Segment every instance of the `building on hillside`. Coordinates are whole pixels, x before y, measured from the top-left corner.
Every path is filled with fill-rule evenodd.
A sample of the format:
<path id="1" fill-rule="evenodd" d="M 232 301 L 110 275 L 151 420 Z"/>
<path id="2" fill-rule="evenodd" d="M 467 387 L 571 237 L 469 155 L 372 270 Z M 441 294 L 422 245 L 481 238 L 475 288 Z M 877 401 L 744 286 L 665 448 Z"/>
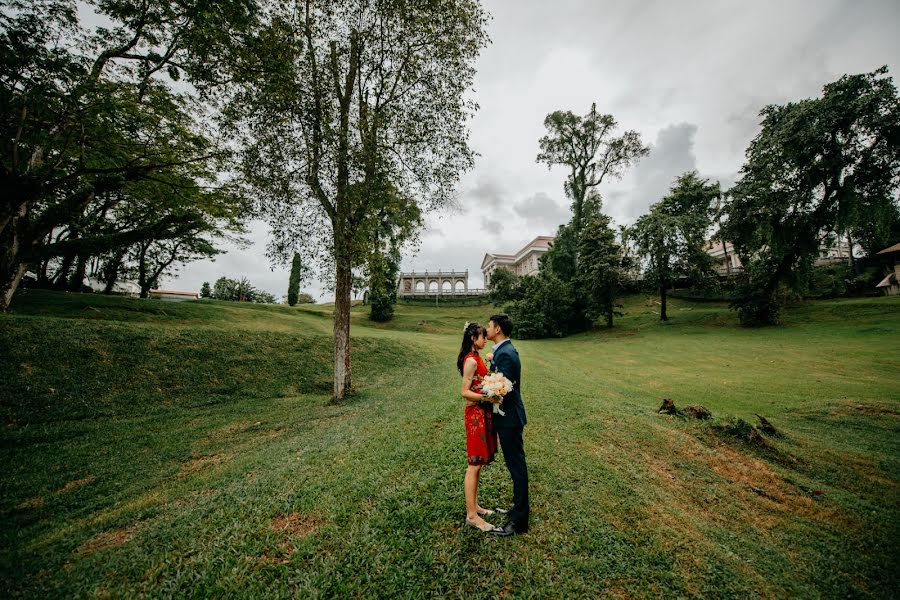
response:
<path id="1" fill-rule="evenodd" d="M 159 299 L 169 301 L 175 301 L 198 300 L 200 295 L 196 292 L 188 292 L 154 289 L 149 290 L 149 297 L 153 299 Z"/>
<path id="2" fill-rule="evenodd" d="M 727 276 L 741 272 L 743 268 L 740 259 L 736 253 L 731 242 L 722 243 L 718 240 L 708 240 L 706 246 L 706 251 L 714 260 L 714 268 L 720 276 Z M 838 240 L 824 241 L 820 244 L 819 255 L 814 262 L 815 266 L 823 266 L 840 263 L 849 263 L 851 249 L 847 238 L 841 238 Z M 858 258 L 861 254 L 861 248 L 857 245 L 853 245 L 853 257 Z"/>
<path id="3" fill-rule="evenodd" d="M 484 289 L 469 288 L 468 277 L 468 270 L 458 272 L 454 270 L 446 271 L 440 269 L 436 272 L 401 272 L 398 277 L 398 287 L 397 292 L 399 297 L 442 295 L 467 296 L 474 296 L 484 294 Z"/>
<path id="4" fill-rule="evenodd" d="M 515 254 L 511 255 L 486 253 L 481 268 L 483 273 L 485 288 L 489 288 L 491 275 L 497 268 L 502 268 L 512 272 L 519 276 L 536 274 L 539 270 L 539 257 L 550 249 L 555 236 L 538 236 Z"/>
<path id="5" fill-rule="evenodd" d="M 876 256 L 886 258 L 890 261 L 888 265 L 890 272 L 878 283 L 876 287 L 882 290 L 885 295 L 900 295 L 900 242 L 878 252 Z"/>
<path id="6" fill-rule="evenodd" d="M 717 273 L 721 276 L 727 276 L 741 271 L 742 267 L 740 260 L 735 252 L 731 242 L 722 242 L 718 240 L 708 240 L 706 247 L 706 251 L 714 259 L 714 267 Z"/>

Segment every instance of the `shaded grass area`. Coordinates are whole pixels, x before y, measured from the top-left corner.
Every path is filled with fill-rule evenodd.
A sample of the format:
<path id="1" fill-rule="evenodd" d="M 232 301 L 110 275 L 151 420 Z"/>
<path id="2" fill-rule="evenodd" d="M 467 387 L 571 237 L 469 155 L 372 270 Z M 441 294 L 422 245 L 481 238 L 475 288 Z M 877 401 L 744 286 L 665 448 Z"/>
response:
<path id="1" fill-rule="evenodd" d="M 145 415 L 178 407 L 197 407 L 225 402 L 291 396 L 304 393 L 328 394 L 332 388 L 331 366 L 334 343 L 328 337 L 274 332 L 236 331 L 203 328 L 135 327 L 132 323 L 76 321 L 63 323 L 37 318 L 9 319 L 0 330 L 0 380 L 4 381 L 4 393 L 0 401 L 6 422 L 23 426 L 40 422 L 131 415 Z M 364 373 L 377 368 L 392 368 L 404 360 L 403 347 L 395 341 L 361 338 L 355 343 L 353 357 Z"/>
<path id="2" fill-rule="evenodd" d="M 308 333 L 328 333 L 332 331 L 330 312 L 326 314 L 316 310 L 308 310 L 309 305 L 290 307 L 283 305 L 267 305 L 203 299 L 199 301 L 173 302 L 154 299 L 144 299 L 98 294 L 85 294 L 33 289 L 25 289 L 17 292 L 11 305 L 12 314 L 23 316 L 47 316 L 58 318 L 94 321 L 110 321 L 195 328 L 199 326 L 216 327 L 232 330 L 297 331 L 301 327 Z"/>
<path id="3" fill-rule="evenodd" d="M 0 482 L 0 580 L 8 595 L 38 597 L 66 595 L 296 596 L 375 595 L 701 597 L 892 597 L 900 582 L 894 562 L 900 537 L 900 398 L 896 389 L 900 355 L 889 334 L 900 326 L 900 306 L 889 299 L 808 304 L 789 311 L 787 327 L 743 331 L 723 306 L 674 302 L 671 323 L 656 324 L 652 299 L 628 298 L 620 328 L 559 340 L 516 342 L 524 363 L 523 392 L 530 420 L 525 435 L 531 479 L 533 522 L 527 537 L 491 540 L 462 525 L 465 452 L 454 360 L 463 321 L 484 318 L 487 307 L 440 308 L 398 307 L 398 319 L 383 328 L 366 327 L 364 308 L 354 308 L 357 396 L 333 407 L 316 382 L 330 374 L 330 342 L 312 329 L 330 308 L 276 309 L 267 325 L 264 307 L 247 312 L 215 303 L 190 309 L 228 312 L 229 331 L 218 326 L 215 314 L 173 322 L 123 318 L 101 322 L 54 317 L 50 300 L 43 316 L 0 316 L 0 339 L 36 338 L 43 342 L 0 367 L 21 381 L 23 360 L 54 361 L 104 375 L 63 381 L 71 396 L 57 408 L 47 396 L 33 405 L 60 418 L 30 422 L 30 401 L 20 401 L 4 424 L 0 457 L 8 466 Z M 752 421 L 754 411 L 769 417 L 782 433 L 761 449 L 721 430 L 732 416 Z M 512 490 L 501 460 L 484 471 L 481 497 L 486 507 L 507 504 Z M 655 413 L 663 396 L 683 404 L 704 404 L 718 417 L 708 424 Z M 142 394 L 127 389 L 140 378 L 116 375 L 118 368 L 161 383 L 166 394 Z M 49 386 L 56 372 L 33 370 L 31 377 Z M 409 330 L 424 319 L 433 329 Z M 196 354 L 207 338 L 210 354 Z M 210 377 L 235 387 L 216 388 Z"/>

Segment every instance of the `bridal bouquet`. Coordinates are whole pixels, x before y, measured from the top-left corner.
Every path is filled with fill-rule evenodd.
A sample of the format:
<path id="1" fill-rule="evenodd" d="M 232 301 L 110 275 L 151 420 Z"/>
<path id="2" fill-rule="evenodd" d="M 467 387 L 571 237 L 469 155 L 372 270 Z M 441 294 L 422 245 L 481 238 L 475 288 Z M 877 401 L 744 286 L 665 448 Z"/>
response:
<path id="1" fill-rule="evenodd" d="M 481 390 L 487 396 L 487 400 L 493 403 L 493 412 L 505 416 L 505 413 L 499 408 L 505 395 L 511 391 L 513 387 L 513 383 L 500 372 L 486 374 L 482 380 Z"/>

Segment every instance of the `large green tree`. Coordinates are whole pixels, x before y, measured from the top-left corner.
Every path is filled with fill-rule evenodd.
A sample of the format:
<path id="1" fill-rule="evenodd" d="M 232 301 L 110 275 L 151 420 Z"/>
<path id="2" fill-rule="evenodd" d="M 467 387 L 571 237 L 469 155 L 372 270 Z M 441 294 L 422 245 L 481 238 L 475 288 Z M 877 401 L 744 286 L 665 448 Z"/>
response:
<path id="1" fill-rule="evenodd" d="M 459 174 L 473 165 L 473 153 L 468 144 L 468 122 L 476 106 L 467 95 L 473 83 L 475 60 L 487 41 L 485 31 L 486 16 L 476 0 L 438 1 L 296 0 L 269 4 L 267 22 L 247 44 L 247 52 L 231 66 L 240 78 L 241 88 L 227 98 L 226 123 L 241 139 L 245 177 L 260 199 L 260 208 L 272 227 L 271 257 L 286 261 L 297 251 L 317 261 L 323 272 L 334 272 L 334 400 L 341 400 L 352 387 L 350 351 L 350 303 L 353 268 L 364 266 L 370 254 L 370 240 L 358 234 L 386 198 L 385 187 L 391 185 L 426 211 L 450 204 Z"/>
<path id="2" fill-rule="evenodd" d="M 847 75 L 824 87 L 822 97 L 766 107 L 762 111 L 762 129 L 749 146 L 739 182 L 731 189 L 725 209 L 728 219 L 722 236 L 732 241 L 750 277 L 733 304 L 743 325 L 764 325 L 777 323 L 779 310 L 778 289 L 781 284 L 800 289 L 818 252 L 821 240 L 832 232 L 853 231 L 870 246 L 885 242 L 897 206 L 900 187 L 900 100 L 886 66 L 870 73 Z"/>
<path id="3" fill-rule="evenodd" d="M 202 107 L 185 94 L 174 91 L 174 81 L 186 76 L 198 90 L 216 76 L 216 67 L 230 51 L 239 33 L 252 21 L 253 5 L 245 0 L 187 0 L 175 3 L 120 0 L 77 2 L 73 0 L 16 1 L 0 1 L 0 139 L 0 185 L 5 191 L 0 203 L 0 310 L 5 310 L 25 270 L 50 256 L 64 255 L 78 248 L 122 245 L 152 236 L 160 240 L 172 236 L 187 217 L 175 213 L 99 239 L 79 235 L 54 245 L 53 234 L 59 227 L 76 226 L 91 211 L 131 183 L 152 180 L 176 190 L 190 165 L 203 165 L 210 171 L 221 173 L 224 154 L 202 129 Z M 94 11 L 108 24 L 90 31 L 83 27 L 78 15 Z M 205 180 L 202 185 L 216 185 L 215 180 Z"/>
<path id="4" fill-rule="evenodd" d="M 709 284 L 714 276 L 711 258 L 706 251 L 706 236 L 711 225 L 716 198 L 721 194 L 719 184 L 700 177 L 693 171 L 680 175 L 667 196 L 652 206 L 647 214 L 641 216 L 630 230 L 630 236 L 634 241 L 640 254 L 645 258 L 644 280 L 660 291 L 660 320 L 667 321 L 667 291 L 677 280 L 686 279 L 695 285 Z"/>
<path id="5" fill-rule="evenodd" d="M 574 231 L 580 232 L 584 205 L 590 191 L 595 189 L 608 177 L 620 177 L 628 166 L 649 153 L 649 148 L 642 143 L 640 136 L 636 131 L 627 131 L 617 137 L 615 133 L 618 123 L 612 115 L 597 113 L 595 102 L 588 113 L 582 117 L 569 111 L 555 111 L 547 115 L 544 122 L 547 132 L 539 141 L 540 150 L 536 161 L 547 164 L 548 168 L 562 166 L 568 169 L 564 192 L 572 202 Z"/>

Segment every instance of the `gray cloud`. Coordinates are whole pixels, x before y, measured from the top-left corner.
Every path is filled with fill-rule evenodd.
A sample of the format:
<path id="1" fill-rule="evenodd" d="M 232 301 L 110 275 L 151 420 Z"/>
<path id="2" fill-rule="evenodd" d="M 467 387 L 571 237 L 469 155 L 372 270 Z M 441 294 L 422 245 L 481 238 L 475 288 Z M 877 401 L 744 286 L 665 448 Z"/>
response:
<path id="1" fill-rule="evenodd" d="M 667 126 L 659 132 L 655 143 L 651 145 L 649 155 L 638 162 L 629 172 L 628 181 L 632 183 L 630 189 L 615 189 L 605 194 L 607 200 L 606 208 L 619 222 L 629 222 L 647 211 L 650 205 L 658 201 L 667 194 L 677 176 L 683 173 L 697 168 L 697 159 L 693 152 L 694 140 L 698 127 L 688 122 Z"/>
<path id="2" fill-rule="evenodd" d="M 177 276 L 163 279 L 163 285 L 184 291 L 199 291 L 203 282 L 208 282 L 212 285 L 219 277 L 225 276 L 233 279 L 248 278 L 255 287 L 271 293 L 280 301 L 282 295 L 286 294 L 289 275 L 289 269 L 282 266 L 275 266 L 265 255 L 265 248 L 268 237 L 268 227 L 263 221 L 255 221 L 250 224 L 249 232 L 246 236 L 248 244 L 243 246 L 229 242 L 220 246 L 226 253 L 218 256 L 213 260 L 200 261 L 186 265 Z M 325 299 L 326 295 L 323 284 L 317 274 L 312 272 L 302 286 L 302 289 L 317 298 Z"/>
<path id="3" fill-rule="evenodd" d="M 529 223 L 545 229 L 551 234 L 556 231 L 559 225 L 568 221 L 571 217 L 570 211 L 556 203 L 547 193 L 537 192 L 514 206 L 515 212 Z"/>
<path id="4" fill-rule="evenodd" d="M 497 219 L 490 217 L 481 218 L 481 230 L 487 234 L 496 236 L 502 234 L 504 229 L 504 223 Z"/>
<path id="5" fill-rule="evenodd" d="M 487 175 L 482 175 L 474 187 L 473 187 L 463 196 L 472 202 L 466 205 L 476 208 L 490 208 L 494 209 L 502 207 L 505 201 L 506 193 L 501 183 L 495 179 Z"/>

